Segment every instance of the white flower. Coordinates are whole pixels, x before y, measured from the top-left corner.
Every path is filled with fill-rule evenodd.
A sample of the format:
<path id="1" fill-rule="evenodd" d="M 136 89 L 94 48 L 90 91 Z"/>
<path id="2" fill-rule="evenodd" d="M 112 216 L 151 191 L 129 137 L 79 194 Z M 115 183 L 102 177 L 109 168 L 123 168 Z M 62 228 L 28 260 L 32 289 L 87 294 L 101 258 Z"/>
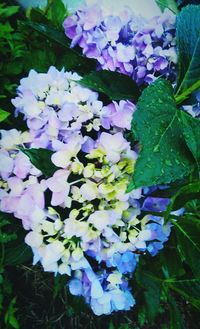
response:
<path id="1" fill-rule="evenodd" d="M 62 274 L 60 275 L 67 274 L 69 277 L 71 274 L 71 270 L 70 266 L 64 263 L 62 263 L 62 264 L 58 266 L 58 273 Z"/>
<path id="2" fill-rule="evenodd" d="M 95 228 L 96 228 L 101 231 L 107 227 L 107 226 L 111 226 L 116 223 L 117 219 L 119 219 L 119 215 L 113 211 L 111 210 L 100 210 L 95 212 L 89 216 L 88 221 L 88 222 L 93 224 Z"/>
<path id="3" fill-rule="evenodd" d="M 59 241 L 53 241 L 53 242 L 49 244 L 44 246 L 44 251 L 42 257 L 41 262 L 44 268 L 48 268 L 49 265 L 55 266 L 53 265 L 57 264 L 57 262 L 62 256 L 64 252 L 65 249 L 63 243 Z"/>
<path id="4" fill-rule="evenodd" d="M 122 274 L 119 272 L 116 271 L 114 272 L 108 276 L 107 281 L 108 281 L 113 285 L 117 284 L 121 284 L 122 282 Z"/>
<path id="5" fill-rule="evenodd" d="M 81 222 L 77 220 L 70 218 L 69 218 L 65 220 L 64 235 L 65 237 L 70 238 L 74 236 L 81 237 L 82 237 L 87 233 L 88 229 L 88 223 L 84 222 Z"/>
<path id="6" fill-rule="evenodd" d="M 74 260 L 75 261 L 79 261 L 83 256 L 83 252 L 81 248 L 79 247 L 77 247 L 72 253 L 72 257 Z"/>
<path id="7" fill-rule="evenodd" d="M 72 157 L 76 156 L 77 154 L 80 150 L 82 141 L 81 136 L 77 135 L 75 135 L 75 136 L 71 138 L 67 144 L 63 146 L 63 150 L 61 150 L 59 151 L 54 153 L 51 158 L 52 161 L 57 167 L 66 168 L 68 167 L 71 161 Z"/>
<path id="8" fill-rule="evenodd" d="M 32 231 L 30 232 L 26 235 L 25 240 L 26 244 L 30 246 L 31 247 L 39 247 L 41 246 L 43 242 L 43 238 L 42 234 L 35 232 Z"/>
<path id="9" fill-rule="evenodd" d="M 103 132 L 100 137 L 99 142 L 99 147 L 103 149 L 103 151 L 105 151 L 107 159 L 110 161 L 112 161 L 114 163 L 118 162 L 120 160 L 120 156 L 122 152 L 130 148 L 129 144 L 124 138 L 121 132 L 112 135 L 108 133 Z"/>
<path id="10" fill-rule="evenodd" d="M 83 198 L 86 200 L 90 201 L 96 199 L 98 196 L 98 191 L 97 184 L 95 184 L 95 183 L 88 180 L 87 182 L 80 187 L 80 191 Z"/>

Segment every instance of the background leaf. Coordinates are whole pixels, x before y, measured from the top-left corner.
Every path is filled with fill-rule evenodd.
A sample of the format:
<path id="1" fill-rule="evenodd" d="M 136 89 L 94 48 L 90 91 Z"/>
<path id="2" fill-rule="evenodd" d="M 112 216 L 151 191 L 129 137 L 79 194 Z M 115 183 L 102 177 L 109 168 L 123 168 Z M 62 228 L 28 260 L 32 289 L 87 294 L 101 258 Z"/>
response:
<path id="1" fill-rule="evenodd" d="M 155 273 L 148 272 L 143 269 L 139 264 L 135 274 L 137 282 L 140 285 L 141 289 L 144 289 L 145 309 L 146 308 L 148 318 L 150 322 L 152 322 L 158 314 L 160 302 L 161 287 L 162 281 L 159 280 L 154 274 Z"/>
<path id="2" fill-rule="evenodd" d="M 187 263 L 188 263 L 192 270 L 194 274 L 195 275 L 200 277 L 200 239 L 199 240 L 200 232 L 200 220 L 192 218 L 187 218 L 187 216 L 185 216 L 173 222 L 178 242 L 178 250 L 179 250 L 183 260 Z"/>
<path id="3" fill-rule="evenodd" d="M 10 117 L 10 113 L 2 109 L 0 109 L 0 122 L 1 122 L 7 119 L 8 117 L 9 115 Z"/>
<path id="4" fill-rule="evenodd" d="M 169 306 L 170 316 L 170 328 L 168 329 L 186 329 L 185 323 L 184 320 L 183 315 L 176 301 L 170 293 L 168 295 Z"/>
<path id="5" fill-rule="evenodd" d="M 90 88 L 96 91 L 101 92 L 107 95 L 110 99 L 115 100 L 127 99 L 132 99 L 136 100 L 137 99 L 139 95 L 139 91 L 138 87 L 134 81 L 129 77 L 125 75 L 115 72 L 105 70 L 97 71 L 93 72 L 92 72 L 79 81 L 77 82 L 83 86 Z"/>
<path id="6" fill-rule="evenodd" d="M 49 3 L 45 9 L 46 15 L 49 20 L 57 27 L 59 28 L 62 27 L 62 26 L 64 19 L 67 15 L 67 10 L 62 0 L 50 0 Z"/>
<path id="7" fill-rule="evenodd" d="M 188 146 L 194 157 L 196 161 L 198 168 L 199 172 L 200 170 L 200 120 L 193 117 L 182 111 L 181 110 L 180 114 L 183 126 L 183 131 L 184 137 Z"/>
<path id="8" fill-rule="evenodd" d="M 29 21 L 22 25 L 24 25 L 28 26 L 35 31 L 36 31 L 43 36 L 46 40 L 50 40 L 53 44 L 56 51 L 56 47 L 61 46 L 62 48 L 62 53 L 59 57 L 58 61 L 55 66 L 60 66 L 60 62 L 66 69 L 71 69 L 76 70 L 77 73 L 84 74 L 96 69 L 96 61 L 92 59 L 89 59 L 80 54 L 78 51 L 70 48 L 70 43 L 69 39 L 65 36 L 64 32 L 59 30 L 52 26 L 50 26 L 46 24 L 41 24 L 41 23 Z M 46 55 L 44 56 L 48 56 L 48 50 L 46 50 Z"/>
<path id="9" fill-rule="evenodd" d="M 54 152 L 47 149 L 41 149 L 43 148 L 35 149 L 34 148 L 30 149 L 20 148 L 21 151 L 28 156 L 32 164 L 38 169 L 47 177 L 51 177 L 55 172 L 55 171 L 59 169 L 52 163 L 51 158 L 51 157 Z"/>
<path id="10" fill-rule="evenodd" d="M 179 76 L 177 90 L 178 88 L 176 95 L 180 94 L 199 81 L 200 73 L 200 19 L 200 5 L 189 5 L 180 12 L 177 18 L 177 30 L 176 34 L 178 51 L 179 55 Z M 196 88 L 199 88 L 198 84 Z"/>
<path id="11" fill-rule="evenodd" d="M 183 298 L 187 301 L 188 301 L 195 307 L 199 310 L 200 310 L 200 279 L 189 279 L 187 280 L 178 280 L 175 282 L 168 285 L 170 289 L 176 292 Z"/>
<path id="12" fill-rule="evenodd" d="M 182 208 L 188 201 L 193 200 L 197 198 L 198 200 L 200 197 L 200 181 L 195 181 L 183 186 L 172 196 L 169 204 L 166 211 L 165 216 L 165 218 L 166 222 L 169 218 L 170 213 L 174 210 L 176 210 Z"/>
<path id="13" fill-rule="evenodd" d="M 12 244 L 8 247 L 6 248 L 5 255 L 5 260 L 4 265 L 16 265 L 23 264 L 26 262 L 31 260 L 32 258 L 32 252 L 30 247 L 25 244 L 25 242 L 21 242 L 20 244 L 19 240 L 17 245 L 12 245 Z"/>
<path id="14" fill-rule="evenodd" d="M 157 5 L 158 5 L 163 12 L 165 9 L 166 8 L 170 9 L 173 13 L 177 14 L 179 11 L 178 12 L 178 7 L 176 1 L 174 0 L 156 0 Z"/>

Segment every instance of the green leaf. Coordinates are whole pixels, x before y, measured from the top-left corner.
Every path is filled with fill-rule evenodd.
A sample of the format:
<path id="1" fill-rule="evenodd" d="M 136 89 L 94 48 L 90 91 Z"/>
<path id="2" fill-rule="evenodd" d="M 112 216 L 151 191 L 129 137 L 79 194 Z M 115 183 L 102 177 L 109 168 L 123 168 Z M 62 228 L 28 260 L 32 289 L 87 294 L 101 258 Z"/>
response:
<path id="1" fill-rule="evenodd" d="M 200 310 L 200 279 L 191 279 L 186 280 L 177 280 L 177 281 L 173 283 L 169 283 L 169 288 L 173 290 L 179 294 L 182 298 L 188 301 L 195 307 L 199 310 Z"/>
<path id="2" fill-rule="evenodd" d="M 182 187 L 172 196 L 169 204 L 166 211 L 165 216 L 165 218 L 166 222 L 169 218 L 170 213 L 174 210 L 175 210 L 179 209 L 185 205 L 188 201 L 193 200 L 200 197 L 200 181 L 196 181 L 198 182 L 192 182 Z"/>
<path id="3" fill-rule="evenodd" d="M 5 254 L 4 266 L 11 265 L 17 265 L 22 264 L 32 259 L 32 252 L 30 247 L 28 246 L 23 242 L 18 242 L 18 244 L 13 247 L 13 245 L 10 245 L 10 247 L 6 247 Z M 16 242 L 15 243 L 16 245 Z"/>
<path id="4" fill-rule="evenodd" d="M 115 100 L 128 99 L 132 99 L 136 100 L 137 99 L 139 95 L 139 91 L 138 87 L 134 81 L 129 77 L 125 75 L 115 72 L 104 70 L 100 70 L 102 71 L 98 71 L 92 72 L 79 81 L 77 82 L 83 86 L 90 88 L 96 91 L 101 92 L 107 95 L 110 99 Z"/>
<path id="5" fill-rule="evenodd" d="M 193 218 L 189 218 L 189 219 L 185 216 L 176 221 L 173 221 L 174 227 L 176 234 L 178 242 L 178 250 L 179 250 L 183 260 L 190 266 L 195 276 L 200 276 L 200 238 L 199 240 L 200 232 L 200 220 L 195 219 Z"/>
<path id="6" fill-rule="evenodd" d="M 43 44 L 43 49 L 31 49 L 27 54 L 28 57 L 24 65 L 25 70 L 28 71 L 32 68 L 40 72 L 46 72 L 51 65 L 55 65 L 56 61 L 56 56 L 54 52 L 50 49 L 44 45 Z"/>
<path id="7" fill-rule="evenodd" d="M 52 163 L 51 158 L 54 152 L 50 150 L 44 149 L 43 148 L 35 149 L 34 148 L 30 149 L 20 148 L 21 151 L 28 156 L 32 164 L 38 169 L 47 177 L 51 177 L 55 172 L 55 171 L 59 169 Z"/>
<path id="8" fill-rule="evenodd" d="M 48 6 L 47 7 L 47 17 L 54 25 L 58 27 L 62 27 L 62 22 L 63 24 L 64 19 L 67 15 L 67 10 L 62 0 L 57 0 L 55 1 L 50 1 L 50 5 Z"/>
<path id="9" fill-rule="evenodd" d="M 41 23 L 44 24 L 51 24 L 51 23 L 47 17 L 45 15 L 43 10 L 39 8 L 29 8 L 31 9 L 27 9 L 26 13 L 26 17 L 32 21 L 33 22 Z"/>
<path id="10" fill-rule="evenodd" d="M 193 117 L 182 111 L 180 113 L 183 126 L 183 132 L 186 142 L 196 161 L 198 168 L 199 172 L 200 170 L 200 120 Z"/>
<path id="11" fill-rule="evenodd" d="M 109 325 L 108 329 L 115 329 L 112 319 L 109 323 Z"/>
<path id="12" fill-rule="evenodd" d="M 175 0 L 156 0 L 157 5 L 159 6 L 162 11 L 163 11 L 167 8 L 170 9 L 173 13 L 177 14 L 179 12 L 178 7 Z"/>
<path id="13" fill-rule="evenodd" d="M 9 324 L 12 328 L 16 329 L 20 329 L 20 326 L 15 314 L 16 314 L 17 308 L 15 307 L 16 303 L 16 297 L 14 297 L 9 304 L 9 305 L 4 318 L 5 324 Z"/>
<path id="14" fill-rule="evenodd" d="M 150 186 L 160 184 L 165 184 L 170 183 L 187 176 L 191 173 L 193 169 L 194 161 L 185 144 L 185 142 L 179 121 L 178 112 L 173 94 L 173 90 L 169 82 L 163 79 L 159 79 L 144 90 L 137 104 L 137 109 L 133 115 L 132 124 L 132 132 L 134 136 L 141 144 L 141 150 L 134 169 L 133 178 L 128 188 L 128 191 L 143 186 Z"/>
<path id="15" fill-rule="evenodd" d="M 89 59 L 80 54 L 75 50 L 70 48 L 70 40 L 65 36 L 64 32 L 61 31 L 53 27 L 46 24 L 42 24 L 34 22 L 26 22 L 24 25 L 28 26 L 35 31 L 36 31 L 46 38 L 45 39 L 52 41 L 53 45 L 57 47 L 58 45 L 65 48 L 62 52 L 62 55 L 59 55 L 58 62 L 57 64 L 59 64 L 59 58 L 61 58 L 62 66 L 63 68 L 63 66 L 67 69 L 72 69 L 81 74 L 84 74 L 89 72 L 92 70 L 96 69 L 96 61 L 92 59 Z"/>
<path id="16" fill-rule="evenodd" d="M 2 122 L 8 118 L 9 115 L 10 117 L 10 113 L 0 108 L 0 122 Z"/>
<path id="17" fill-rule="evenodd" d="M 169 329 L 184 329 L 186 328 L 182 312 L 181 311 L 178 306 L 177 302 L 176 301 L 171 294 L 168 294 L 169 309 L 170 313 L 170 325 Z"/>
<path id="18" fill-rule="evenodd" d="M 3 4 L 0 4 L 0 17 L 1 19 L 6 17 L 6 18 L 10 16 L 12 16 L 18 12 L 20 8 L 19 6 L 5 6 L 5 3 L 1 3 Z"/>
<path id="19" fill-rule="evenodd" d="M 35 22 L 25 22 L 25 24 L 34 30 L 40 33 L 49 39 L 67 48 L 71 47 L 70 46 L 70 42 L 69 41 L 63 32 L 53 27 L 46 24 L 42 24 Z M 72 52 L 76 52 L 75 51 L 71 49 Z"/>
<path id="20" fill-rule="evenodd" d="M 180 95 L 197 83 L 197 88 L 199 88 L 198 82 L 200 75 L 200 25 L 200 5 L 189 5 L 180 12 L 177 18 L 177 35 L 176 33 L 178 51 L 179 53 L 179 76 L 176 96 Z"/>
<path id="21" fill-rule="evenodd" d="M 155 318 L 158 313 L 159 309 L 160 301 L 161 285 L 162 281 L 158 279 L 157 278 L 154 274 L 146 271 L 140 266 L 139 266 L 136 271 L 136 278 L 137 282 L 144 290 L 145 307 L 146 309 L 148 318 L 151 323 Z"/>
<path id="22" fill-rule="evenodd" d="M 160 254 L 160 259 L 161 259 L 163 274 L 164 272 L 165 276 L 169 278 L 169 277 L 173 278 L 181 276 L 185 274 L 185 273 L 181 259 L 177 251 L 177 246 L 171 248 L 170 249 L 171 245 L 169 242 L 164 248 Z"/>

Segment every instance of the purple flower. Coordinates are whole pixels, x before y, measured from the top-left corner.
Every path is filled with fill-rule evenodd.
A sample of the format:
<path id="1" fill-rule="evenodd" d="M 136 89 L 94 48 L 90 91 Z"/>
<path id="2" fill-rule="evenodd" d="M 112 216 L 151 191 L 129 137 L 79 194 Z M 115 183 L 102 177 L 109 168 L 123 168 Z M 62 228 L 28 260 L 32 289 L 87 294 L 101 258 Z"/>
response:
<path id="1" fill-rule="evenodd" d="M 170 202 L 170 200 L 166 198 L 151 197 L 147 197 L 144 202 L 142 208 L 142 210 L 148 211 L 161 212 L 165 211 L 167 207 Z"/>
<path id="2" fill-rule="evenodd" d="M 135 109 L 135 106 L 132 102 L 122 100 L 118 103 L 114 101 L 110 104 L 106 106 L 102 109 L 102 117 L 103 115 L 102 121 L 102 125 L 106 128 L 110 125 L 115 126 L 121 128 L 130 130 L 131 126 L 131 122 L 133 113 Z"/>
<path id="3" fill-rule="evenodd" d="M 69 193 L 70 187 L 69 183 L 67 181 L 68 175 L 69 177 L 69 172 L 65 170 L 59 170 L 54 173 L 53 177 L 50 178 L 46 180 L 46 184 L 48 188 L 52 191 L 52 194 L 51 205 L 54 206 L 62 205 L 67 197 Z"/>
<path id="4" fill-rule="evenodd" d="M 177 62 L 177 56 L 175 46 L 175 15 L 167 11 L 160 15 L 155 17 L 148 21 L 143 18 L 135 16 L 130 10 L 128 15 L 124 13 L 120 15 L 112 14 L 107 14 L 103 11 L 101 6 L 96 4 L 95 6 L 86 6 L 71 16 L 67 17 L 63 25 L 66 34 L 72 41 L 71 46 L 73 47 L 78 44 L 83 50 L 83 54 L 88 57 L 97 59 L 99 63 L 98 68 L 121 72 L 130 76 L 139 84 L 145 83 L 150 84 L 157 76 L 164 75 L 174 80 L 175 75 L 175 66 Z"/>

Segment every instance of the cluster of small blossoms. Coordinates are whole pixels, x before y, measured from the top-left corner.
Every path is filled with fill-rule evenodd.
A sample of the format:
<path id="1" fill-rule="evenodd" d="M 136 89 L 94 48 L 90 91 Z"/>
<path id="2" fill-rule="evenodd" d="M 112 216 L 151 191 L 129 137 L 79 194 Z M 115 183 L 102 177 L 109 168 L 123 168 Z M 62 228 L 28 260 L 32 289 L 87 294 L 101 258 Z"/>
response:
<path id="1" fill-rule="evenodd" d="M 165 76 L 172 80 L 175 80 L 175 65 L 177 62 L 177 57 L 175 43 L 175 24 L 176 16 L 169 11 L 165 11 L 164 13 L 149 20 L 139 16 L 135 16 L 130 8 L 126 8 L 118 15 L 104 14 L 101 4 L 92 4 L 81 8 L 74 14 L 66 18 L 63 25 L 66 36 L 72 39 L 71 47 L 78 45 L 83 49 L 83 54 L 90 58 L 96 58 L 100 68 L 113 71 L 117 71 L 132 77 L 139 85 L 143 83 L 149 84 L 158 76 Z"/>
<path id="2" fill-rule="evenodd" d="M 12 102 L 16 109 L 15 114 L 22 113 L 26 121 L 31 136 L 33 141 L 31 146 L 51 149 L 55 150 L 61 148 L 64 144 L 69 143 L 70 139 L 76 134 L 80 134 L 83 129 L 88 136 L 91 130 L 99 132 L 100 128 L 110 129 L 112 127 L 130 129 L 130 123 L 135 106 L 133 103 L 124 101 L 114 102 L 105 107 L 98 98 L 98 94 L 90 90 L 79 85 L 78 82 L 81 78 L 78 74 L 69 72 L 59 71 L 54 67 L 50 67 L 47 73 L 41 73 L 31 70 L 28 77 L 21 79 L 20 84 L 17 90 L 18 95 Z"/>
<path id="3" fill-rule="evenodd" d="M 163 211 L 167 204 L 165 199 L 153 198 L 143 189 L 138 189 L 126 194 L 127 187 L 132 175 L 137 154 L 124 137 L 123 132 L 130 129 L 130 120 L 135 106 L 130 102 L 114 102 L 105 107 L 98 99 L 98 94 L 78 85 L 79 77 L 75 74 L 57 70 L 53 67 L 45 74 L 39 74 L 32 70 L 28 77 L 21 80 L 21 84 L 18 89 L 18 97 L 13 100 L 17 112 L 23 113 L 29 130 L 23 133 L 16 130 L 1 130 L 0 153 L 1 170 L 0 207 L 3 212 L 13 213 L 15 217 L 21 219 L 24 227 L 28 232 L 24 241 L 32 248 L 34 256 L 33 264 L 40 262 L 45 271 L 68 275 L 72 277 L 69 283 L 69 288 L 72 294 L 83 296 L 97 315 L 106 314 L 119 310 L 127 310 L 135 304 L 134 299 L 128 287 L 127 280 L 134 270 L 140 254 L 147 252 L 154 256 L 162 248 L 170 233 L 170 224 L 164 224 L 163 218 L 156 216 L 143 216 L 142 211 L 154 210 Z M 54 150 L 51 160 L 55 170 L 51 177 L 45 177 L 42 172 L 33 166 L 29 159 L 21 150 L 25 148 L 42 148 Z"/>
<path id="4" fill-rule="evenodd" d="M 124 278 L 120 272 L 115 270 L 111 272 L 106 271 L 102 270 L 96 273 L 90 268 L 89 268 L 84 271 L 76 270 L 74 274 L 74 278 L 69 282 L 69 289 L 72 294 L 78 296 L 83 296 L 88 304 L 90 304 L 93 311 L 96 315 L 109 314 L 114 311 L 118 311 L 122 310 L 124 311 L 128 310 L 135 305 L 135 301 L 128 287 L 128 281 Z"/>

